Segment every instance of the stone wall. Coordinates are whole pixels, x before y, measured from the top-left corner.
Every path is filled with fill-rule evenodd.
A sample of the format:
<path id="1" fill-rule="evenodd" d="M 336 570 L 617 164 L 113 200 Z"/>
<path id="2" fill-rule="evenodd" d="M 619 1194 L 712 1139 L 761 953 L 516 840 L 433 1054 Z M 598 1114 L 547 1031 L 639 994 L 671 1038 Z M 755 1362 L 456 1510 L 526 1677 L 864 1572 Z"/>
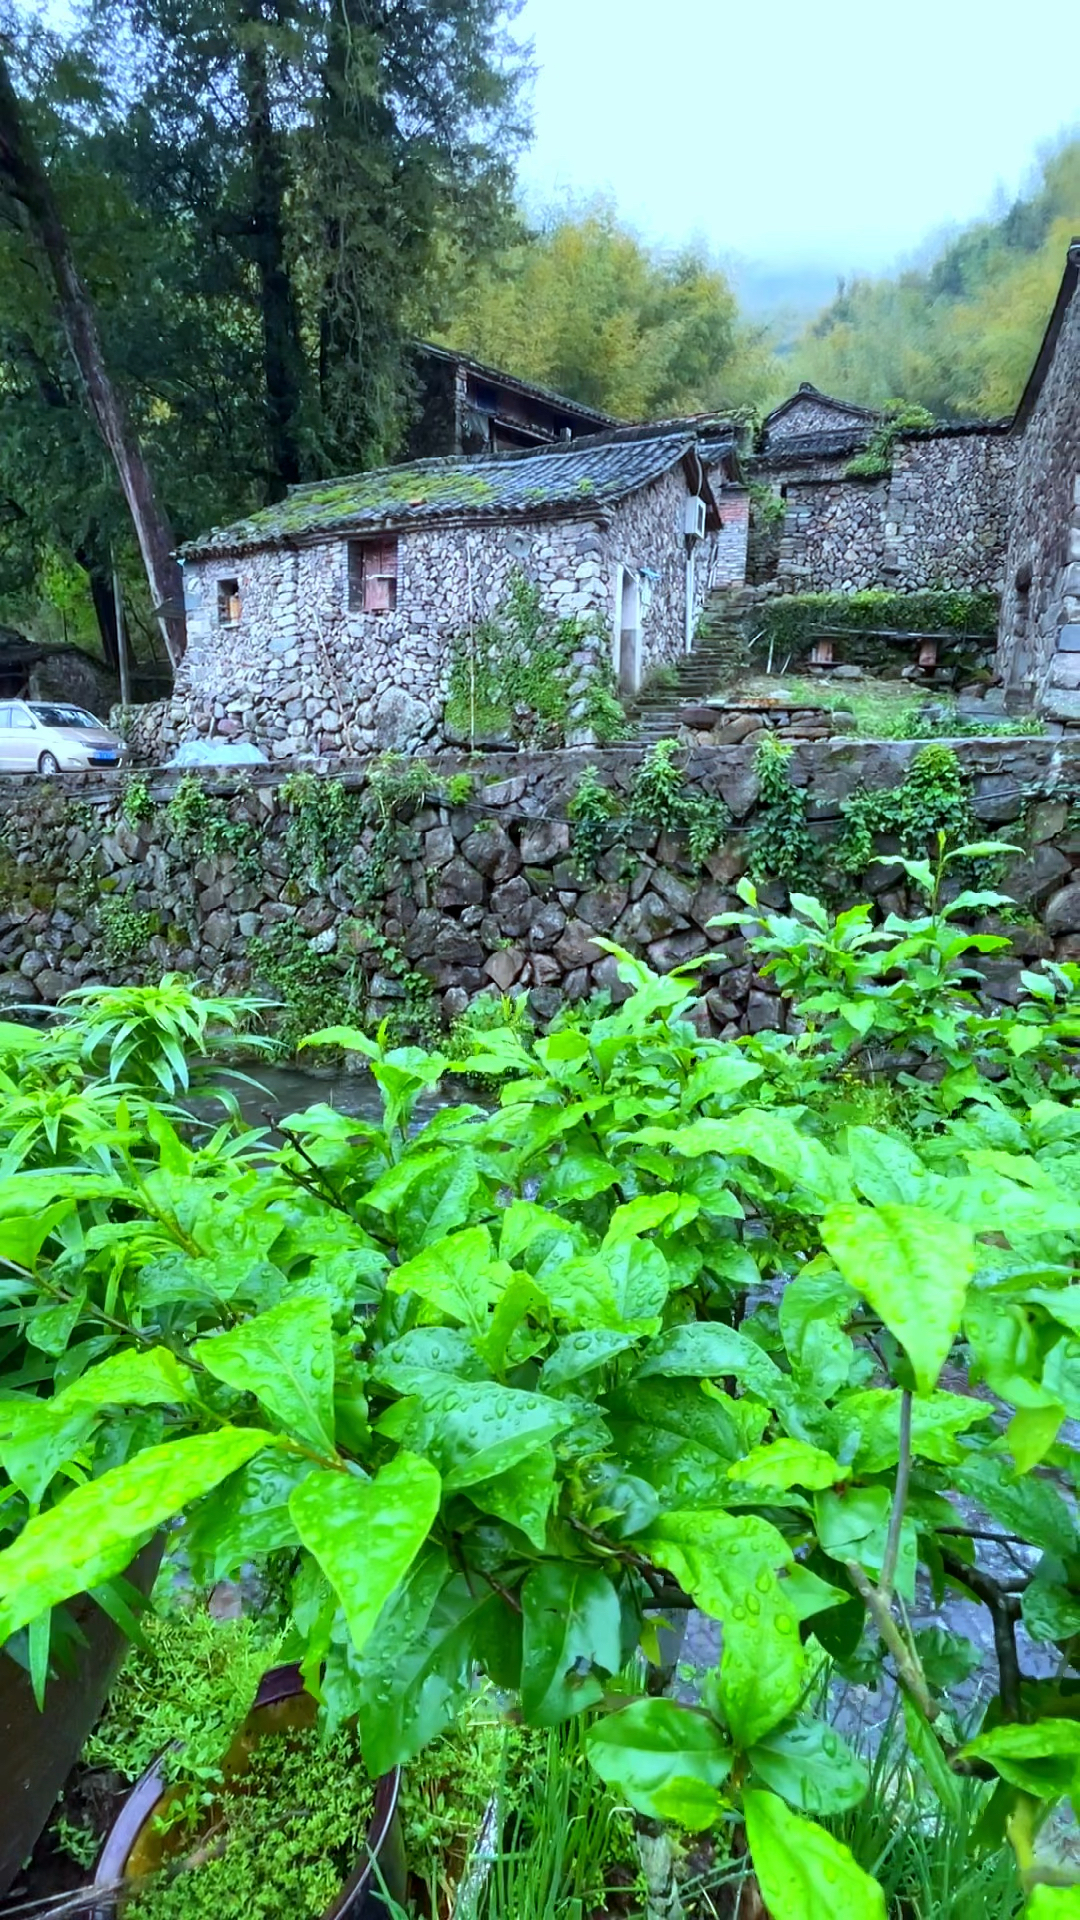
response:
<path id="1" fill-rule="evenodd" d="M 619 992 L 613 961 L 595 944 L 595 936 L 616 940 L 663 970 L 705 953 L 708 1019 L 717 1032 L 771 1026 L 781 1015 L 767 981 L 754 974 L 741 941 L 707 922 L 739 905 L 732 887 L 747 865 L 747 835 L 758 817 L 753 743 L 693 750 L 685 758 L 687 778 L 698 791 L 724 800 L 733 822 L 727 843 L 696 870 L 683 839 L 652 827 L 609 831 L 593 864 L 576 861 L 566 806 L 586 765 L 617 791 L 628 792 L 643 754 L 636 748 L 441 761 L 438 772 L 471 771 L 473 792 L 458 804 L 422 804 L 404 816 L 378 904 L 365 903 L 361 874 L 373 837 L 367 829 L 317 884 L 290 853 L 290 813 L 280 773 L 256 769 L 252 780 L 210 778 L 205 789 L 250 826 L 249 851 L 200 856 L 176 836 L 166 809 L 178 777 L 162 775 L 151 784 L 152 815 L 133 821 L 124 814 L 122 782 L 109 776 L 70 776 L 56 784 L 12 777 L 0 790 L 0 835 L 6 850 L 0 890 L 0 1001 L 53 1002 L 78 983 L 182 969 L 227 992 L 251 986 L 250 942 L 290 922 L 310 945 L 310 968 L 363 979 L 368 1014 L 391 1012 L 404 990 L 385 943 L 430 981 L 443 1015 L 451 1017 L 484 990 L 529 992 L 538 1017 L 602 987 Z M 1043 923 L 1008 927 L 1014 954 L 986 963 L 992 997 L 1014 998 L 1020 967 L 1036 957 L 1080 958 L 1080 832 L 1071 823 L 1080 784 L 1080 741 L 962 739 L 955 748 L 971 778 L 974 813 L 986 833 L 1024 842 L 1000 886 Z M 838 831 L 842 800 L 861 786 L 894 789 L 920 747 L 914 742 L 864 743 L 835 739 L 796 745 L 790 764 L 793 779 L 808 789 L 810 830 L 826 843 Z M 882 912 L 905 910 L 901 869 L 882 857 L 852 892 L 852 898 L 877 897 Z M 106 928 L 123 932 L 125 915 L 151 915 L 149 924 L 127 920 L 134 950 L 123 965 L 107 965 Z M 764 897 L 782 905 L 783 889 L 770 885 Z M 362 771 L 345 779 L 350 790 L 363 786 Z"/>
<path id="2" fill-rule="evenodd" d="M 766 448 L 782 447 L 782 441 L 820 433 L 833 433 L 849 428 L 855 433 L 870 432 L 873 422 L 866 412 L 859 408 L 848 409 L 824 403 L 813 397 L 799 397 L 793 406 L 778 419 L 765 425 L 764 444 Z"/>
<path id="3" fill-rule="evenodd" d="M 1002 433 L 941 432 L 907 436 L 894 445 L 892 475 L 875 481 L 845 478 L 846 457 L 807 463 L 789 471 L 776 466 L 776 455 L 761 471 L 771 484 L 786 489 L 787 509 L 780 540 L 776 581 L 783 591 L 855 591 L 878 586 L 908 591 L 934 587 L 1001 590 L 1017 456 L 1016 442 Z"/>
<path id="4" fill-rule="evenodd" d="M 1074 290 L 1063 316 L 1050 363 L 1021 437 L 999 638 L 998 665 L 1010 692 L 1034 692 L 1036 703 L 1053 719 L 1080 723 L 1080 290 Z M 1080 248 L 1070 249 L 1068 283 L 1080 262 Z"/>
<path id="5" fill-rule="evenodd" d="M 883 577 L 887 492 L 886 483 L 836 479 L 787 482 L 787 509 L 780 533 L 777 584 L 787 592 L 826 591 L 854 592 L 881 584 Z"/>
<path id="6" fill-rule="evenodd" d="M 708 571 L 709 589 L 741 585 L 746 581 L 750 514 L 750 500 L 747 491 L 733 488 L 723 489 L 719 473 L 710 476 L 720 512 L 722 524 L 719 533 L 713 536 Z"/>
<path id="7" fill-rule="evenodd" d="M 883 583 L 905 590 L 936 587 L 959 590 L 1002 589 L 1017 453 L 1014 440 L 1003 434 L 924 435 L 900 441 L 895 449 L 892 479 L 888 489 L 883 560 Z"/>
<path id="8" fill-rule="evenodd" d="M 503 606 L 515 567 L 539 586 L 544 607 L 553 619 L 604 617 L 610 595 L 598 527 L 585 519 L 543 523 L 520 529 L 432 528 L 399 534 L 397 608 L 381 614 L 351 611 L 348 602 L 348 541 L 342 538 L 189 563 L 184 569 L 188 616 L 188 648 L 160 737 L 164 747 L 198 734 L 223 733 L 253 741 L 278 760 L 312 753 L 334 756 L 389 748 L 410 751 L 441 742 L 441 724 L 455 640 Z M 239 581 L 241 615 L 237 627 L 221 627 L 217 620 L 217 581 L 234 577 Z M 154 720 L 136 722 L 132 743 L 145 749 Z"/>

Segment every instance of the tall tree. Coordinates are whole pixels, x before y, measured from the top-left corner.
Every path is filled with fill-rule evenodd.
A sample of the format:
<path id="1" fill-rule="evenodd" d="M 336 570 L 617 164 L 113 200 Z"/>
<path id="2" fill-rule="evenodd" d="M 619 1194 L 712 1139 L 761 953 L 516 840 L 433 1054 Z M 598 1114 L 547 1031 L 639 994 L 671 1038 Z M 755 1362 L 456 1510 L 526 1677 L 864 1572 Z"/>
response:
<path id="1" fill-rule="evenodd" d="M 520 244 L 503 252 L 479 273 L 461 278 L 458 301 L 444 332 L 447 342 L 549 385 L 588 404 L 634 419 L 759 402 L 771 383 L 771 356 L 762 332 L 740 322 L 734 294 L 724 274 L 697 245 L 672 254 L 647 248 L 602 200 L 578 210 L 560 211 Z"/>
<path id="2" fill-rule="evenodd" d="M 151 473 L 106 364 L 94 306 L 77 267 L 65 224 L 0 46 L 0 189 L 19 209 L 48 267 L 64 332 L 84 390 L 89 411 L 111 457 L 130 512 L 152 596 L 160 618 L 165 641 L 174 664 L 183 656 L 184 634 L 179 571 L 173 552 L 175 542 L 168 522 L 158 502 Z"/>

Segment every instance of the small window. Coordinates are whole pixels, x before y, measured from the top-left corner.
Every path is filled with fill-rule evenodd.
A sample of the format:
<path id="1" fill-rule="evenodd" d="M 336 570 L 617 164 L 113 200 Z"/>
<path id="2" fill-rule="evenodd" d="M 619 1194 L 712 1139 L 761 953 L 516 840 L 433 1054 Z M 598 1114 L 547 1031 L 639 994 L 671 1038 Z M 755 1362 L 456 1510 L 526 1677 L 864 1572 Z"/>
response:
<path id="1" fill-rule="evenodd" d="M 397 602 L 398 566 L 398 542 L 396 538 L 352 540 L 348 544 L 348 603 L 350 611 L 381 613 L 395 610 Z"/>
<path id="2" fill-rule="evenodd" d="M 11 709 L 11 724 L 13 728 L 23 730 L 33 730 L 35 726 L 34 720 L 25 707 L 16 706 Z"/>
<path id="3" fill-rule="evenodd" d="M 219 626 L 230 627 L 238 625 L 241 617 L 241 603 L 238 578 L 224 578 L 217 581 L 217 606 Z"/>

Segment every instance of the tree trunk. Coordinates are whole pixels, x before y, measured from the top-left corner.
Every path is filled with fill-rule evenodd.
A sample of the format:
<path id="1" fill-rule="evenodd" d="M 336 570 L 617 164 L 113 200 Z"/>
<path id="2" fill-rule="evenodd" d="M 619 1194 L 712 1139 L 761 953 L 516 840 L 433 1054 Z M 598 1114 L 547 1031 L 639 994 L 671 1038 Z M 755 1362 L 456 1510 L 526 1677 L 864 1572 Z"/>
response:
<path id="1" fill-rule="evenodd" d="M 48 260 L 67 342 L 81 377 L 91 415 L 112 458 L 132 518 L 152 597 L 174 667 L 184 655 L 181 572 L 173 554 L 174 539 L 166 517 L 158 505 L 150 472 L 119 395 L 107 372 L 93 304 L 78 272 L 66 230 L 49 181 L 27 126 L 5 62 L 0 52 L 0 184 L 23 209 L 33 235 Z"/>
<path id="2" fill-rule="evenodd" d="M 252 231 L 259 281 L 271 477 L 271 498 L 276 499 L 303 477 L 303 425 L 306 373 L 296 301 L 286 259 L 285 230 L 286 164 L 281 141 L 273 122 L 265 36 L 259 0 L 245 0 L 240 11 L 246 26 L 240 61 L 240 83 L 246 105 L 246 133 L 252 177 Z"/>
<path id="3" fill-rule="evenodd" d="M 75 557 L 88 573 L 91 597 L 102 646 L 105 663 L 111 672 L 119 673 L 119 650 L 115 602 L 111 578 L 102 572 L 94 562 L 77 553 Z"/>

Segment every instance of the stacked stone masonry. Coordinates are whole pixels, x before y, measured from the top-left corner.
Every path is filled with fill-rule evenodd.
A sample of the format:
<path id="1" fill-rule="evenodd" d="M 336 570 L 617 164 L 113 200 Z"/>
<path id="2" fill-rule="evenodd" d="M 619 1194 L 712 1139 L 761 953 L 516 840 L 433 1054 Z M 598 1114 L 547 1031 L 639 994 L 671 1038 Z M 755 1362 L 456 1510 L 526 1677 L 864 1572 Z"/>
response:
<path id="1" fill-rule="evenodd" d="M 695 790 L 724 800 L 734 823 L 726 844 L 695 870 L 684 839 L 645 825 L 624 840 L 615 827 L 592 867 L 576 861 L 566 805 L 586 765 L 613 788 L 627 794 L 642 756 L 635 748 L 441 760 L 440 775 L 467 768 L 475 784 L 467 803 L 420 806 L 402 821 L 397 863 L 377 904 L 363 904 L 359 876 L 367 848 L 362 839 L 319 884 L 291 868 L 286 846 L 290 816 L 280 774 L 257 768 L 249 781 L 209 779 L 206 787 L 252 824 L 258 855 L 254 873 L 232 853 L 200 859 L 171 835 L 166 807 L 177 777 L 161 775 L 151 783 L 154 815 L 135 824 L 123 813 L 123 785 L 108 778 L 71 776 L 57 784 L 11 778 L 0 793 L 0 830 L 6 850 L 0 906 L 0 1000 L 53 1004 L 69 989 L 89 981 L 184 970 L 221 992 L 251 987 L 250 941 L 289 921 L 311 942 L 312 963 L 363 971 L 369 1014 L 391 1012 L 403 992 L 370 928 L 428 978 L 448 1019 L 483 991 L 527 992 L 538 1018 L 603 987 L 621 995 L 615 964 L 596 941 L 614 939 L 662 971 L 705 954 L 705 1017 L 713 1031 L 728 1033 L 777 1026 L 783 1013 L 767 979 L 755 973 L 741 939 L 708 924 L 717 914 L 739 909 L 734 884 L 745 870 L 758 799 L 752 738 L 737 746 L 692 749 L 684 763 Z M 988 834 L 1023 842 L 1000 884 L 1033 917 L 1030 924 L 1006 926 L 1013 952 L 985 963 L 991 997 L 1016 999 L 1021 968 L 1037 958 L 1080 959 L 1080 833 L 1072 823 L 1080 781 L 1080 746 L 1067 738 L 957 741 L 956 752 L 971 777 L 974 812 Z M 789 762 L 794 780 L 807 788 L 810 829 L 825 842 L 836 833 L 843 800 L 858 787 L 894 788 L 919 749 L 917 742 L 863 743 L 834 739 L 798 743 Z M 118 907 L 153 919 L 133 965 L 110 972 L 103 955 L 102 916 Z M 906 910 L 901 869 L 883 854 L 850 897 L 875 896 L 883 913 Z M 783 890 L 770 885 L 763 897 L 782 905 Z M 364 784 L 361 770 L 346 776 L 349 788 Z"/>
<path id="2" fill-rule="evenodd" d="M 894 449 L 891 475 L 875 481 L 844 477 L 844 460 L 825 459 L 784 475 L 769 472 L 769 481 L 786 489 L 787 509 L 780 542 L 777 582 L 782 591 L 856 591 L 877 587 L 901 591 L 926 589 L 999 590 L 1003 583 L 1011 498 L 1018 451 L 1016 441 L 997 433 L 927 434 L 900 440 Z"/>
<path id="3" fill-rule="evenodd" d="M 1053 720 L 1080 724 L 1080 292 L 1077 287 L 1080 248 L 1072 248 L 1063 294 L 1071 290 L 1050 361 L 1029 416 L 1023 423 L 1008 550 L 998 660 L 1006 685 L 1012 692 L 1034 687 L 1036 704 Z"/>
<path id="4" fill-rule="evenodd" d="M 687 627 L 686 479 L 681 466 L 602 515 L 503 526 L 434 526 L 398 534 L 397 607 L 377 614 L 349 608 L 348 541 L 344 536 L 189 561 L 184 568 L 189 643 L 172 701 L 133 710 L 128 723 L 131 742 L 142 759 L 158 763 L 185 739 L 217 733 L 253 742 L 278 761 L 311 754 L 337 756 L 389 749 L 413 751 L 447 745 L 443 716 L 455 646 L 467 645 L 469 633 L 504 606 L 515 569 L 538 587 L 544 612 L 554 621 L 578 620 L 587 631 L 573 669 L 582 687 L 606 652 L 618 664 L 621 583 L 626 572 L 636 580 L 639 629 L 636 679 L 684 653 Z M 741 573 L 745 552 L 745 496 L 734 490 L 730 525 L 698 542 L 691 579 L 691 631 L 710 589 Z M 234 626 L 219 623 L 219 585 L 230 578 L 239 584 L 240 618 Z"/>

